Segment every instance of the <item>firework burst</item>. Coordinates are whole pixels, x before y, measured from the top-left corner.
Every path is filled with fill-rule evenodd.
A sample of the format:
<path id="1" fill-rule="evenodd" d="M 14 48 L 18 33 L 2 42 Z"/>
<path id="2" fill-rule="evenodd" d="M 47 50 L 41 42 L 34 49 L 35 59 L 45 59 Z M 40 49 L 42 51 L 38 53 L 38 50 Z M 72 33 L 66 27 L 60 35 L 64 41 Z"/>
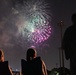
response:
<path id="1" fill-rule="evenodd" d="M 51 27 L 49 21 L 50 16 L 48 15 L 48 11 L 46 9 L 48 8 L 48 4 L 43 0 L 44 1 L 36 0 L 38 1 L 34 0 L 30 1 L 32 0 L 25 2 L 22 4 L 24 5 L 18 4 L 17 3 L 14 14 L 19 14 L 19 18 L 22 18 L 23 19 L 21 24 L 17 24 L 17 25 L 19 29 L 19 34 L 22 34 L 24 38 L 28 40 L 29 41 L 36 43 L 40 43 L 46 40 L 50 37 L 51 31 Z"/>

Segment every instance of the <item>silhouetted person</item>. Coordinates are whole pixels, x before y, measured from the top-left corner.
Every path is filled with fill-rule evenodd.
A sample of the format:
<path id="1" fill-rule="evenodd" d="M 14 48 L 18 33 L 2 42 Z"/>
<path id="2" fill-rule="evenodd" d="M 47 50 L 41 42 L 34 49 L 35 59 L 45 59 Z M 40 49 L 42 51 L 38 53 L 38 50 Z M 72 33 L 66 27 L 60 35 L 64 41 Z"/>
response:
<path id="1" fill-rule="evenodd" d="M 37 53 L 35 49 L 31 48 L 30 47 L 27 51 L 26 58 L 26 60 L 22 60 L 21 64 L 22 62 L 22 74 L 25 75 L 47 75 L 47 71 L 46 66 L 43 60 L 42 61 L 40 57 L 37 57 Z"/>
<path id="2" fill-rule="evenodd" d="M 67 60 L 70 59 L 70 67 L 71 75 L 76 75 L 76 14 L 75 12 L 72 16 L 72 19 L 73 25 L 72 25 L 66 29 L 66 30 L 63 37 L 62 44 L 62 48 L 63 48 L 65 52 L 65 56 Z"/>
<path id="3" fill-rule="evenodd" d="M 0 75 L 13 75 L 13 74 L 9 66 L 8 65 L 8 61 L 4 61 L 4 53 L 0 48 Z"/>

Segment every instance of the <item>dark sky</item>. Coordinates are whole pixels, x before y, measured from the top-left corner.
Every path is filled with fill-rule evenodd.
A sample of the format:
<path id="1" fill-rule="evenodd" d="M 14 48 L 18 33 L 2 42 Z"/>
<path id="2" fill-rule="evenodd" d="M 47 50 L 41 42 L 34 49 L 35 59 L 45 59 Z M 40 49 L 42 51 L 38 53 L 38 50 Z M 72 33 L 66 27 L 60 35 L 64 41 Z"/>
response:
<path id="1" fill-rule="evenodd" d="M 18 26 L 17 28 L 16 23 L 18 18 L 17 16 L 19 15 L 13 15 L 13 9 L 17 2 L 21 3 L 24 1 L 20 0 L 0 0 L 0 48 L 2 48 L 5 54 L 5 60 L 8 60 L 9 62 L 10 67 L 14 70 L 18 69 L 19 70 L 20 70 L 21 64 L 21 62 L 20 64 L 22 58 L 24 58 L 25 60 L 26 56 L 26 50 L 29 46 L 26 41 L 25 43 L 24 40 L 17 35 L 18 30 Z M 76 13 L 76 0 L 45 0 L 50 3 L 50 10 L 49 8 L 51 15 L 52 13 L 51 27 L 52 25 L 52 34 L 48 40 L 44 42 L 46 43 L 42 45 L 37 48 L 38 56 L 42 56 L 40 57 L 44 60 L 48 70 L 50 70 L 55 67 L 59 67 L 59 47 L 61 46 L 60 29 L 57 25 L 59 21 L 60 23 L 61 19 L 64 23 L 63 30 L 63 34 L 65 30 L 65 29 L 72 24 L 71 19 L 71 15 L 74 13 Z M 65 59 L 65 67 L 69 68 L 69 61 L 66 61 Z"/>

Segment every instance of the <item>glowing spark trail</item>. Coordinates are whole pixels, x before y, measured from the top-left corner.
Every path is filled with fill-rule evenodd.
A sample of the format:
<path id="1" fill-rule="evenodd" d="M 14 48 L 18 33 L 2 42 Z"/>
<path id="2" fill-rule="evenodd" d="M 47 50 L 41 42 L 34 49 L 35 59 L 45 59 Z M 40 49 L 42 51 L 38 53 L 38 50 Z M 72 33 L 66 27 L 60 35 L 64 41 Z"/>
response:
<path id="1" fill-rule="evenodd" d="M 51 27 L 49 21 L 48 22 L 49 17 L 46 10 L 47 6 L 47 5 L 48 4 L 43 1 L 38 0 L 36 1 L 33 0 L 32 2 L 30 1 L 24 2 L 23 6 L 19 5 L 21 4 L 16 5 L 16 11 L 14 12 L 18 12 L 16 13 L 20 15 L 20 18 L 23 17 L 24 21 L 21 25 L 17 25 L 19 29 L 19 33 L 23 34 L 23 37 L 26 38 L 28 39 L 26 40 L 36 43 L 40 43 L 46 40 L 50 37 L 51 31 Z"/>

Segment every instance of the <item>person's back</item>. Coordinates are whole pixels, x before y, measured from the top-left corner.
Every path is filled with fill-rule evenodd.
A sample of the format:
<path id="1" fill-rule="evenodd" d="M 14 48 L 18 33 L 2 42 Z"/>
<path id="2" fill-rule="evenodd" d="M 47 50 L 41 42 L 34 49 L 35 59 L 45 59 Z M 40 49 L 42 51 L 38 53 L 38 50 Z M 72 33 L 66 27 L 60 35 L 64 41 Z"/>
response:
<path id="1" fill-rule="evenodd" d="M 23 60 L 21 61 L 22 65 L 22 71 L 23 75 L 42 75 L 42 62 L 40 58 L 41 57 L 38 57 L 30 61 Z"/>
<path id="2" fill-rule="evenodd" d="M 3 61 L 5 62 L 0 62 L 0 75 L 11 75 L 11 73 L 8 66 L 8 61 Z"/>
<path id="3" fill-rule="evenodd" d="M 34 49 L 30 48 L 29 50 L 28 48 L 27 55 L 27 59 L 26 57 L 27 61 L 23 60 L 21 62 L 22 70 L 22 74 L 25 75 L 47 75 L 47 72 L 46 67 L 44 63 L 41 59 L 40 57 L 36 57 L 36 51 Z"/>
<path id="4" fill-rule="evenodd" d="M 11 70 L 8 65 L 8 61 L 4 61 L 4 54 L 2 50 L 0 50 L 0 75 L 13 75 L 12 71 Z"/>
<path id="5" fill-rule="evenodd" d="M 71 75 L 76 75 L 76 14 L 74 14 L 73 13 L 72 18 L 73 25 L 67 28 L 64 34 L 62 42 L 62 48 L 64 49 L 66 58 L 67 60 L 70 59 L 70 65 Z"/>

